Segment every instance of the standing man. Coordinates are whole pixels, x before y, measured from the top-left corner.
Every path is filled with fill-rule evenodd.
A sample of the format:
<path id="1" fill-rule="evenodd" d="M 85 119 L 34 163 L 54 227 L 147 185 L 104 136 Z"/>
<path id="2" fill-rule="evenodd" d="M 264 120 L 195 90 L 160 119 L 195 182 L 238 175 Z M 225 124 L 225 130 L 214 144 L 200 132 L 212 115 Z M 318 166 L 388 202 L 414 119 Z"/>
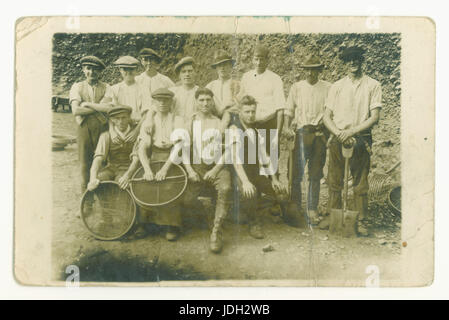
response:
<path id="1" fill-rule="evenodd" d="M 271 148 L 278 148 L 278 135 L 282 130 L 284 118 L 285 99 L 282 80 L 278 75 L 267 69 L 269 62 L 269 50 L 265 46 L 258 44 L 254 51 L 253 61 L 254 69 L 247 72 L 242 76 L 239 98 L 248 95 L 254 97 L 257 102 L 256 125 L 257 129 L 266 129 L 266 135 L 267 139 L 266 150 L 269 155 Z M 270 129 L 277 129 L 277 134 L 273 136 L 270 135 Z M 274 142 L 275 146 L 270 147 Z"/>
<path id="2" fill-rule="evenodd" d="M 135 123 L 139 123 L 144 113 L 149 109 L 151 101 L 145 98 L 142 87 L 136 82 L 136 74 L 139 62 L 136 58 L 129 56 L 122 56 L 113 63 L 119 68 L 123 81 L 114 85 L 107 91 L 102 103 L 110 103 L 128 106 L 132 108 L 131 118 Z"/>
<path id="3" fill-rule="evenodd" d="M 236 98 L 240 89 L 240 82 L 231 78 L 234 61 L 230 55 L 224 50 L 217 50 L 214 55 L 214 63 L 210 66 L 217 71 L 218 79 L 207 84 L 206 88 L 212 91 L 214 96 L 215 107 L 217 112 L 217 116 L 220 118 L 224 117 L 225 112 L 237 104 Z"/>
<path id="4" fill-rule="evenodd" d="M 77 140 L 81 174 L 81 190 L 82 194 L 86 190 L 89 179 L 89 172 L 98 140 L 102 131 L 106 130 L 107 126 L 107 118 L 105 114 L 109 107 L 99 104 L 109 87 L 109 85 L 99 80 L 101 73 L 106 67 L 102 60 L 94 56 L 86 56 L 81 59 L 82 69 L 86 79 L 73 85 L 70 91 L 70 103 L 77 125 Z"/>
<path id="5" fill-rule="evenodd" d="M 158 89 L 163 88 L 169 88 L 175 86 L 172 80 L 168 77 L 158 72 L 158 68 L 162 58 L 157 52 L 150 48 L 143 48 L 139 53 L 139 58 L 144 70 L 140 75 L 136 76 L 136 82 L 142 87 L 144 92 L 144 96 L 147 101 L 152 101 L 151 94 Z"/>
<path id="6" fill-rule="evenodd" d="M 372 141 L 371 128 L 378 122 L 381 108 L 382 90 L 379 82 L 364 74 L 362 70 L 365 49 L 359 47 L 349 47 L 343 51 L 340 57 L 348 69 L 347 76 L 334 83 L 330 89 L 326 103 L 326 109 L 324 115 L 324 122 L 326 126 L 333 135 L 329 147 L 329 170 L 328 174 L 329 188 L 329 208 L 341 208 L 341 190 L 343 189 L 344 161 L 341 150 L 342 144 L 355 143 L 353 155 L 350 161 L 350 168 L 353 179 L 353 185 L 355 204 L 355 210 L 359 212 L 359 219 L 358 228 L 360 235 L 367 235 L 369 231 L 361 224 L 366 217 L 368 209 L 368 203 L 367 194 L 369 189 L 368 180 L 370 165 L 370 158 Z"/>
<path id="7" fill-rule="evenodd" d="M 325 108 L 325 102 L 331 83 L 319 79 L 319 75 L 323 69 L 324 66 L 316 56 L 311 56 L 301 67 L 305 69 L 307 78 L 292 85 L 287 101 L 287 106 L 285 112 L 285 132 L 288 137 L 295 138 L 292 163 L 292 199 L 301 209 L 301 183 L 304 173 L 304 169 L 307 162 L 308 164 L 309 187 L 307 192 L 308 196 L 306 207 L 310 224 L 315 224 L 319 223 L 317 210 L 320 190 L 320 181 L 323 176 L 323 169 L 326 159 L 326 144 L 327 140 L 322 119 Z"/>
<path id="8" fill-rule="evenodd" d="M 268 167 L 268 172 L 274 173 L 272 168 L 272 164 L 265 151 L 265 148 L 260 148 L 260 137 L 256 128 L 256 116 L 257 102 L 253 97 L 249 96 L 242 97 L 239 114 L 231 119 L 230 129 L 233 135 L 232 146 L 228 149 L 232 149 L 233 158 L 232 161 L 237 177 L 236 182 L 238 186 L 239 193 L 245 201 L 243 206 L 245 207 L 249 218 L 249 233 L 253 238 L 260 239 L 264 238 L 261 220 L 261 211 L 257 209 L 260 193 L 263 193 L 275 201 L 280 202 L 279 195 L 286 192 L 285 188 L 282 185 L 275 174 L 268 175 L 263 175 L 263 167 Z M 237 155 L 247 154 L 247 150 L 253 150 L 254 161 L 249 161 L 251 151 L 246 159 L 239 159 Z M 248 136 L 248 144 L 244 144 L 244 136 Z"/>
<path id="9" fill-rule="evenodd" d="M 216 205 L 213 229 L 210 238 L 210 249 L 213 253 L 217 253 L 221 252 L 223 246 L 222 225 L 232 202 L 232 183 L 230 171 L 224 164 L 224 160 L 221 150 L 222 132 L 220 129 L 221 120 L 212 113 L 214 104 L 213 100 L 214 94 L 208 88 L 199 88 L 195 94 L 198 112 L 193 115 L 189 128 L 189 132 L 191 137 L 193 136 L 194 127 L 200 127 L 201 146 L 201 150 L 194 142 L 193 147 L 198 155 L 200 155 L 200 163 L 184 164 L 190 180 L 184 201 L 188 206 L 199 207 L 198 202 L 198 197 L 205 188 L 213 188 L 215 192 L 215 205 Z"/>
<path id="10" fill-rule="evenodd" d="M 179 77 L 181 84 L 176 86 L 169 89 L 174 93 L 174 113 L 184 119 L 185 123 L 188 123 L 190 121 L 191 117 L 196 111 L 196 104 L 195 93 L 198 87 L 195 83 L 196 71 L 194 65 L 194 59 L 191 57 L 184 57 L 176 64 L 174 68 L 176 73 Z"/>

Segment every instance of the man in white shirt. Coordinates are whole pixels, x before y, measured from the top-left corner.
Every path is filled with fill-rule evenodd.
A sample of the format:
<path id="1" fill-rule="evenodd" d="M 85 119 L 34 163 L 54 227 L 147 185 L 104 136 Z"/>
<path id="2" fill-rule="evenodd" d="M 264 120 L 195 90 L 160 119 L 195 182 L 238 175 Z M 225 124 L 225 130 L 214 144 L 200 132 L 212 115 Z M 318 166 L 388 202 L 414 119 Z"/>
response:
<path id="1" fill-rule="evenodd" d="M 214 63 L 210 66 L 217 71 L 218 79 L 214 80 L 205 86 L 205 87 L 213 92 L 216 111 L 219 118 L 225 118 L 223 127 L 227 127 L 230 119 L 229 114 L 225 115 L 231 108 L 237 105 L 237 101 L 236 98 L 240 89 L 240 83 L 238 80 L 232 79 L 232 69 L 235 61 L 225 50 L 217 50 L 214 55 Z"/>
<path id="2" fill-rule="evenodd" d="M 257 102 L 256 125 L 258 129 L 266 129 L 267 144 L 266 149 L 268 154 L 270 154 L 270 145 L 274 143 L 274 147 L 279 148 L 277 143 L 278 135 L 270 135 L 270 129 L 277 129 L 278 134 L 281 132 L 283 126 L 285 103 L 285 99 L 282 80 L 278 75 L 267 69 L 269 61 L 269 51 L 265 46 L 258 44 L 255 49 L 253 59 L 254 69 L 247 72 L 242 76 L 239 97 L 240 98 L 247 95 L 254 97 Z"/>
<path id="3" fill-rule="evenodd" d="M 69 99 L 76 122 L 78 126 L 77 131 L 77 139 L 81 176 L 81 190 L 82 194 L 86 190 L 88 182 L 90 178 L 89 174 L 95 151 L 95 149 L 101 133 L 107 129 L 107 121 L 106 112 L 111 107 L 102 105 L 100 103 L 109 87 L 109 85 L 99 80 L 101 73 L 106 67 L 103 61 L 97 57 L 93 56 L 86 56 L 81 59 L 82 69 L 86 79 L 73 85 L 70 91 Z"/>
<path id="4" fill-rule="evenodd" d="M 132 108 L 131 118 L 135 123 L 139 123 L 143 115 L 149 108 L 151 101 L 145 98 L 142 87 L 135 80 L 137 69 L 140 63 L 136 58 L 129 56 L 122 56 L 113 63 L 119 68 L 123 81 L 112 86 L 107 91 L 102 103 L 110 103 L 128 106 Z"/>
<path id="5" fill-rule="evenodd" d="M 320 186 L 320 181 L 323 176 L 323 169 L 326 159 L 326 143 L 327 132 L 324 132 L 324 126 L 322 120 L 325 108 L 325 101 L 331 84 L 318 78 L 324 66 L 316 56 L 311 56 L 301 67 L 305 69 L 307 76 L 306 80 L 299 81 L 292 85 L 287 101 L 285 113 L 285 131 L 287 136 L 295 138 L 292 162 L 292 199 L 300 209 L 301 207 L 301 183 L 304 173 L 304 169 L 307 162 L 308 166 L 309 186 L 307 193 L 308 197 L 306 206 L 310 224 L 318 224 L 318 216 L 317 209 L 319 200 Z"/>
<path id="6" fill-rule="evenodd" d="M 329 193 L 329 213 L 331 208 L 341 208 L 341 192 L 343 188 L 344 166 L 344 160 L 341 149 L 342 144 L 355 142 L 353 155 L 350 161 L 350 168 L 353 179 L 353 185 L 355 204 L 355 210 L 359 212 L 359 219 L 358 230 L 360 235 L 368 235 L 368 230 L 364 227 L 363 222 L 368 210 L 368 203 L 367 194 L 369 190 L 368 177 L 370 166 L 370 157 L 372 141 L 371 128 L 378 122 L 382 103 L 382 92 L 380 83 L 363 73 L 362 68 L 364 60 L 364 49 L 359 47 L 349 47 L 344 50 L 340 57 L 348 68 L 348 75 L 333 84 L 330 89 L 326 103 L 326 108 L 323 119 L 326 126 L 333 135 L 329 148 L 329 169 L 328 173 Z"/>
<path id="7" fill-rule="evenodd" d="M 174 114 L 184 119 L 185 123 L 189 122 L 192 116 L 196 111 L 196 105 L 195 92 L 199 87 L 195 84 L 196 72 L 194 64 L 194 59 L 191 57 L 184 57 L 176 64 L 174 68 L 176 73 L 179 77 L 181 83 L 177 86 L 168 89 L 174 93 Z"/>
<path id="8" fill-rule="evenodd" d="M 151 96 L 153 92 L 159 89 L 164 88 L 169 88 L 175 85 L 173 81 L 168 77 L 158 72 L 158 68 L 162 58 L 157 52 L 150 48 L 143 48 L 139 53 L 139 58 L 141 63 L 144 68 L 144 72 L 143 72 L 135 78 L 136 82 L 143 88 L 144 100 L 154 102 Z"/>

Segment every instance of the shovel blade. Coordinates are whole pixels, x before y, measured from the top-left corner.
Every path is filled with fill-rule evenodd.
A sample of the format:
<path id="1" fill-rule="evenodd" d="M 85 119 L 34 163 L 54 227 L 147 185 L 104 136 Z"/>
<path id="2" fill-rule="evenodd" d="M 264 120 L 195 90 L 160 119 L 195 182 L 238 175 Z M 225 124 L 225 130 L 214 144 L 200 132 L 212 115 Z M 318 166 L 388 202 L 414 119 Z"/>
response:
<path id="1" fill-rule="evenodd" d="M 356 211 L 347 210 L 345 211 L 342 209 L 331 209 L 330 215 L 330 219 L 329 232 L 332 234 L 348 238 L 357 236 L 357 229 L 358 217 L 359 213 Z"/>

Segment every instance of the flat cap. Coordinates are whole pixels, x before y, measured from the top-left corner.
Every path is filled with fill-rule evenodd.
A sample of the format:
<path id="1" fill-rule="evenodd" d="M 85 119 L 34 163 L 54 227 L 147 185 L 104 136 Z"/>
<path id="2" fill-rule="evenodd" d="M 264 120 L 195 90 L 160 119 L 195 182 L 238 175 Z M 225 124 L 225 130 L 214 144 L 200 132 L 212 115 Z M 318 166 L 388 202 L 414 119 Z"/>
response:
<path id="1" fill-rule="evenodd" d="M 322 68 L 324 65 L 317 56 L 313 55 L 307 59 L 305 63 L 300 66 L 302 68 Z"/>
<path id="2" fill-rule="evenodd" d="M 176 73 L 178 73 L 180 68 L 185 65 L 188 64 L 194 64 L 194 59 L 192 57 L 186 56 L 188 57 L 184 57 L 175 65 L 174 69 Z"/>
<path id="3" fill-rule="evenodd" d="M 364 52 L 365 54 L 365 49 L 362 48 L 357 46 L 353 46 L 344 49 L 340 56 L 340 59 L 344 61 L 348 61 L 352 59 L 358 59 L 363 58 Z"/>
<path id="4" fill-rule="evenodd" d="M 171 91 L 165 88 L 161 88 L 156 90 L 151 95 L 153 99 L 164 98 L 172 98 L 174 97 L 174 93 Z"/>
<path id="5" fill-rule="evenodd" d="M 139 56 L 143 57 L 148 56 L 152 56 L 156 58 L 160 61 L 162 60 L 162 57 L 154 50 L 150 48 L 144 48 L 140 50 L 139 55 Z"/>
<path id="6" fill-rule="evenodd" d="M 217 50 L 214 54 L 214 61 L 211 65 L 212 68 L 214 68 L 218 65 L 222 63 L 230 61 L 233 63 L 236 61 L 225 51 L 223 50 Z"/>
<path id="7" fill-rule="evenodd" d="M 105 70 L 106 66 L 102 60 L 95 56 L 84 56 L 80 61 L 82 66 L 87 65 L 95 66 L 100 68 Z"/>
<path id="8" fill-rule="evenodd" d="M 269 51 L 267 47 L 261 44 L 257 44 L 254 51 L 254 56 L 257 56 L 268 57 L 269 53 Z"/>
<path id="9" fill-rule="evenodd" d="M 119 67 L 137 68 L 139 66 L 140 62 L 135 58 L 131 56 L 123 56 L 119 58 L 113 64 Z"/>
<path id="10" fill-rule="evenodd" d="M 125 112 L 131 114 L 132 112 L 132 108 L 128 106 L 122 105 L 115 105 L 110 109 L 107 111 L 109 117 L 113 117 L 114 116 Z"/>

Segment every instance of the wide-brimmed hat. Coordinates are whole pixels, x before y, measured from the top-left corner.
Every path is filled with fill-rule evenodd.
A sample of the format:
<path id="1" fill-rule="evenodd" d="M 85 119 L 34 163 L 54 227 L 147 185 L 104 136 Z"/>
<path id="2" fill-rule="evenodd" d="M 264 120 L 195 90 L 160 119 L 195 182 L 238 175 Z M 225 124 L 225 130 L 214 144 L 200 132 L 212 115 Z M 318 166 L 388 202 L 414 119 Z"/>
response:
<path id="1" fill-rule="evenodd" d="M 114 62 L 114 66 L 115 65 L 119 67 L 133 68 L 137 68 L 140 64 L 139 60 L 131 56 L 122 56 Z"/>
<path id="2" fill-rule="evenodd" d="M 107 113 L 109 117 L 112 117 L 119 114 L 123 113 L 127 113 L 131 114 L 132 112 L 132 108 L 128 106 L 122 105 L 115 105 L 110 109 L 109 109 Z"/>
<path id="3" fill-rule="evenodd" d="M 172 98 L 174 97 L 174 93 L 171 91 L 165 88 L 161 88 L 156 90 L 151 95 L 153 99 L 158 99 L 163 98 L 167 99 L 168 98 Z"/>
<path id="4" fill-rule="evenodd" d="M 299 66 L 302 68 L 320 68 L 324 67 L 324 66 L 323 62 L 322 64 L 318 56 L 312 55 L 311 55 L 304 63 Z"/>
<path id="5" fill-rule="evenodd" d="M 106 66 L 102 60 L 95 56 L 84 56 L 80 61 L 82 66 L 87 65 L 89 65 L 97 67 L 101 69 L 105 69 L 106 67 Z"/>
<path id="6" fill-rule="evenodd" d="M 157 59 L 159 63 L 162 59 L 162 57 L 154 50 L 150 48 L 142 48 L 144 49 L 140 50 L 139 55 L 141 57 L 151 56 L 156 58 L 156 61 Z"/>
<path id="7" fill-rule="evenodd" d="M 176 73 L 178 73 L 180 68 L 185 65 L 188 64 L 194 64 L 194 59 L 192 57 L 186 56 L 188 57 L 184 57 L 175 65 L 174 69 Z"/>
<path id="8" fill-rule="evenodd" d="M 340 56 L 340 59 L 344 61 L 349 61 L 355 59 L 363 59 L 364 57 L 365 49 L 364 49 L 361 47 L 356 46 L 352 46 L 352 47 L 345 48 L 342 52 Z"/>
<path id="9" fill-rule="evenodd" d="M 233 63 L 236 61 L 224 50 L 217 50 L 214 54 L 214 61 L 211 65 L 212 68 L 214 68 L 220 64 L 229 61 Z"/>

